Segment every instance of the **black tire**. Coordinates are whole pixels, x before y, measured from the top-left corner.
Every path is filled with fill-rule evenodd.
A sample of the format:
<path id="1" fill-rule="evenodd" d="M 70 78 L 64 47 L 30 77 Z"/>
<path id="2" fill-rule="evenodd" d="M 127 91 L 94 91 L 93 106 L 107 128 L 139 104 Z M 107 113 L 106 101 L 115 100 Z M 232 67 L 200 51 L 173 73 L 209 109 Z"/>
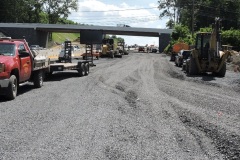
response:
<path id="1" fill-rule="evenodd" d="M 85 75 L 85 70 L 84 63 L 81 63 L 80 67 L 78 71 L 79 76 L 81 77 Z"/>
<path id="2" fill-rule="evenodd" d="M 182 70 L 185 71 L 186 69 L 186 64 L 183 64 L 182 66 Z"/>
<path id="3" fill-rule="evenodd" d="M 116 57 L 115 56 L 113 51 L 110 52 L 110 57 L 112 58 Z"/>
<path id="4" fill-rule="evenodd" d="M 215 74 L 219 77 L 225 77 L 226 71 L 226 63 L 225 61 L 222 67 L 218 73 Z"/>
<path id="5" fill-rule="evenodd" d="M 170 61 L 175 61 L 175 55 L 173 54 L 171 54 L 170 59 Z"/>
<path id="6" fill-rule="evenodd" d="M 186 69 L 186 73 L 190 72 L 189 71 L 189 61 L 187 60 L 186 64 L 186 68 L 184 69 Z"/>
<path id="7" fill-rule="evenodd" d="M 37 88 L 41 88 L 43 85 L 43 78 L 44 80 L 43 76 L 43 72 L 40 70 L 41 71 L 37 71 L 34 73 L 33 82 L 35 87 Z"/>
<path id="8" fill-rule="evenodd" d="M 89 73 L 89 64 L 87 63 L 84 64 L 85 71 L 85 75 L 88 75 Z"/>
<path id="9" fill-rule="evenodd" d="M 191 57 L 190 58 L 189 64 L 188 68 L 189 66 L 188 71 L 189 75 L 194 75 L 198 74 L 198 70 L 195 58 Z"/>
<path id="10" fill-rule="evenodd" d="M 62 58 L 59 57 L 58 60 L 60 63 L 62 60 Z"/>
<path id="11" fill-rule="evenodd" d="M 8 80 L 10 80 L 9 83 L 7 90 L 6 97 L 7 99 L 11 100 L 15 99 L 17 95 L 18 85 L 18 81 L 15 75 L 11 75 L 10 79 Z"/>
<path id="12" fill-rule="evenodd" d="M 176 57 L 174 61 L 176 66 L 178 66 L 178 63 Z"/>

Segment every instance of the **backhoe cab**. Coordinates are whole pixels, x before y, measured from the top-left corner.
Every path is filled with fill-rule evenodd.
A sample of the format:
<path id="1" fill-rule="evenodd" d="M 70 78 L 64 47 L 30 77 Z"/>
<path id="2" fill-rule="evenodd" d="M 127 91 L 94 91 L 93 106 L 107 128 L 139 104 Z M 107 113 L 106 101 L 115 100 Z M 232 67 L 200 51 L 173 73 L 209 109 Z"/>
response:
<path id="1" fill-rule="evenodd" d="M 211 72 L 215 75 L 220 77 L 224 77 L 226 72 L 226 60 L 229 54 L 229 51 L 220 51 L 221 47 L 220 26 L 220 22 L 221 22 L 219 18 L 216 18 L 213 27 L 212 33 L 204 32 L 197 33 L 196 40 L 195 48 L 193 49 L 189 58 L 186 62 L 185 66 L 186 72 L 190 75 L 195 75 L 201 73 Z"/>

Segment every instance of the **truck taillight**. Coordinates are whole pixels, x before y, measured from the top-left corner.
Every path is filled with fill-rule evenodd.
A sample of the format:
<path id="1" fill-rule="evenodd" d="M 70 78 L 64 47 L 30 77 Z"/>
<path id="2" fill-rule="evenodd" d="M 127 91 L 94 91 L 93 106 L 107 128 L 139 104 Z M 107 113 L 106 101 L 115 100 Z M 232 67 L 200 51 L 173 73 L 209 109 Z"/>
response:
<path id="1" fill-rule="evenodd" d="M 1 63 L 0 64 L 0 73 L 4 72 L 5 70 L 5 64 Z"/>

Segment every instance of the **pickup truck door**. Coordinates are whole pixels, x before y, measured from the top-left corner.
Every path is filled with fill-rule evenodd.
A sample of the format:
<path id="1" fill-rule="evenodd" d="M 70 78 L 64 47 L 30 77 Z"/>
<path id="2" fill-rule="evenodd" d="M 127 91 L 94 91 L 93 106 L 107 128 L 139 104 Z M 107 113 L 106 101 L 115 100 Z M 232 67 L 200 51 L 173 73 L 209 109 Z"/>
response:
<path id="1" fill-rule="evenodd" d="M 26 48 L 23 43 L 18 46 L 18 53 L 20 61 L 20 75 L 19 79 L 21 83 L 22 82 L 29 80 L 31 76 L 32 68 L 32 64 L 31 57 L 28 50 Z"/>

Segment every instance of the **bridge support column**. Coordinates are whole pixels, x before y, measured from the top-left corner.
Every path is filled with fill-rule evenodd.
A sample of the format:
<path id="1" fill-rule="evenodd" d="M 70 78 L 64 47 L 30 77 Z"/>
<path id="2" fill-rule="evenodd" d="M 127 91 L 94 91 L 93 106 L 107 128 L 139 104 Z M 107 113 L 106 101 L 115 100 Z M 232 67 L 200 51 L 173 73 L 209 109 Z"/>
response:
<path id="1" fill-rule="evenodd" d="M 169 34 L 161 33 L 159 36 L 159 52 L 162 53 L 169 43 L 171 39 L 171 34 Z"/>

